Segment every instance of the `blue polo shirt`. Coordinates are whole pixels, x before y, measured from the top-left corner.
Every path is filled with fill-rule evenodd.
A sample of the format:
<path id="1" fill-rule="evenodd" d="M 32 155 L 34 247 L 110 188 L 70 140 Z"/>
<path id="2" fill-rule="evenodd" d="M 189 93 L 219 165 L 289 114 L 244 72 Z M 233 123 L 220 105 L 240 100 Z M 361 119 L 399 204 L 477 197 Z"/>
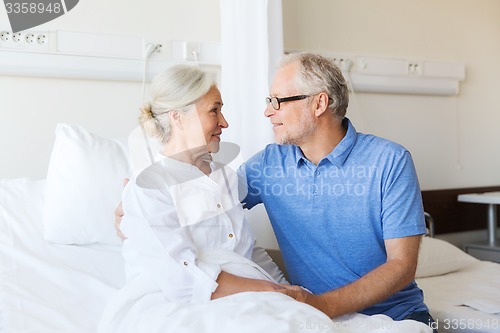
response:
<path id="1" fill-rule="evenodd" d="M 248 160 L 239 171 L 245 174 L 249 193 L 244 201 L 248 209 L 259 203 L 264 203 L 279 244 L 291 284 L 303 286 L 317 294 L 333 290 L 353 282 L 387 261 L 384 240 L 422 234 L 426 232 L 420 190 L 414 166 L 409 152 L 403 147 L 391 141 L 374 136 L 358 133 L 346 117 L 342 125 L 348 129 L 346 135 L 334 149 L 316 165 L 305 158 L 299 146 L 271 144 Z M 412 312 L 428 310 L 423 301 L 423 292 L 413 282 L 406 287 L 382 302 L 361 311 L 367 315 L 384 313 L 396 320 L 402 319 Z"/>

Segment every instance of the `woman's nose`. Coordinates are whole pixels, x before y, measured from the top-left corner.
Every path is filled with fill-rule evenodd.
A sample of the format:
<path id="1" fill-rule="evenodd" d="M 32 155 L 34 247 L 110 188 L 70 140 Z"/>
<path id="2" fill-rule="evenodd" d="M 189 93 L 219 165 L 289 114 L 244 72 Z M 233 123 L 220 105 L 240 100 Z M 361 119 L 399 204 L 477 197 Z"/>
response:
<path id="1" fill-rule="evenodd" d="M 219 126 L 222 128 L 227 128 L 229 125 L 225 118 L 221 113 L 220 115 L 219 122 Z"/>

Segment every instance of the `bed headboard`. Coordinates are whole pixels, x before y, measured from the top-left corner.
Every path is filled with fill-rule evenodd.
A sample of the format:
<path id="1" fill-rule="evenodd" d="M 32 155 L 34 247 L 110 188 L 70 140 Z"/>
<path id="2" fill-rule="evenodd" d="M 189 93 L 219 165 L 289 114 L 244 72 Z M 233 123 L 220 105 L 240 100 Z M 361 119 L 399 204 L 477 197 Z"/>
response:
<path id="1" fill-rule="evenodd" d="M 478 193 L 492 191 L 500 191 L 500 186 L 492 186 L 490 187 L 458 188 L 454 189 L 432 190 L 422 191 L 422 195 L 424 210 L 432 216 L 435 222 L 435 233 L 438 234 L 486 229 L 487 225 L 487 205 L 471 203 L 458 202 L 457 198 L 459 194 L 472 193 Z"/>

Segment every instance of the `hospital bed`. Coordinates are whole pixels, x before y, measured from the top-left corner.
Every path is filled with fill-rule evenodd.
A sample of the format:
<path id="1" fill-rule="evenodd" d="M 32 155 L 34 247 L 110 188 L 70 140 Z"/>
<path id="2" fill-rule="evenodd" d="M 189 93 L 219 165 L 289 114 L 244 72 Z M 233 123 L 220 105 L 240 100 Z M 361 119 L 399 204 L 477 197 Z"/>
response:
<path id="1" fill-rule="evenodd" d="M 126 142 L 96 136 L 79 126 L 62 124 L 56 128 L 56 137 L 46 179 L 36 180 L 25 178 L 0 180 L 0 333 L 34 332 L 60 332 L 83 333 L 96 332 L 96 328 L 107 301 L 125 284 L 124 265 L 121 254 L 121 241 L 115 236 L 113 211 L 120 199 L 123 186 L 122 180 L 131 173 Z M 432 313 L 439 322 L 440 332 L 446 332 L 444 324 L 450 326 L 449 332 L 498 332 L 498 314 L 485 313 L 485 306 L 498 307 L 499 281 L 494 278 L 500 276 L 500 265 L 478 261 L 441 241 L 431 238 L 423 242 L 421 271 L 418 282 L 423 288 Z M 282 332 L 407 332 L 426 332 L 426 327 L 396 324 L 383 317 L 366 317 L 346 316 L 326 325 L 324 315 L 309 306 L 296 311 L 288 307 L 280 309 L 279 321 L 275 321 L 271 329 L 267 321 L 270 313 L 283 299 L 257 302 L 263 293 L 259 293 L 253 306 L 241 306 L 245 295 L 237 295 L 231 308 L 240 311 L 237 319 L 247 327 L 249 332 L 265 331 Z M 194 313 L 180 313 L 175 319 L 186 318 L 175 330 L 166 329 L 160 331 L 191 332 L 227 332 L 236 330 L 224 329 L 223 323 L 229 320 L 218 321 L 200 311 Z M 453 330 L 456 318 L 461 326 L 463 319 L 482 320 L 482 329 L 479 324 L 470 325 L 474 330 Z M 490 296 L 475 303 L 473 295 Z M 192 325 L 201 322 L 205 326 L 194 329 Z M 461 300 L 458 296 L 463 294 L 472 298 Z M 485 330 L 487 320 L 491 329 Z M 460 286 L 460 290 L 455 290 L 454 286 Z"/>
<path id="2" fill-rule="evenodd" d="M 435 321 L 439 332 L 482 333 L 500 332 L 500 264 L 476 259 L 448 242 L 433 237 L 423 237 L 416 276 L 417 283 L 424 293 L 425 301 Z"/>

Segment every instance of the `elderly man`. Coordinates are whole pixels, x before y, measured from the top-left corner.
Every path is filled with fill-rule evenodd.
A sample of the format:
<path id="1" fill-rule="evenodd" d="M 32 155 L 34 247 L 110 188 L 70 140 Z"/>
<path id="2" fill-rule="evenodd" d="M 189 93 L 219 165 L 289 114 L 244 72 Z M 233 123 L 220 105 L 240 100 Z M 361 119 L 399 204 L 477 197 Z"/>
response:
<path id="1" fill-rule="evenodd" d="M 370 315 L 385 314 L 396 320 L 414 319 L 428 324 L 433 321 L 423 300 L 423 294 L 414 281 L 421 235 L 426 232 L 419 184 L 410 154 L 403 146 L 375 136 L 358 133 L 345 116 L 348 104 L 348 88 L 340 70 L 332 61 L 319 55 L 305 53 L 285 57 L 273 80 L 265 111 L 273 126 L 276 143 L 269 145 L 246 162 L 239 171 L 246 180 L 249 192 L 244 202 L 248 209 L 262 202 L 268 213 L 279 244 L 291 283 L 306 288 L 290 287 L 284 292 L 296 299 L 307 303 L 334 317 L 355 311 Z"/>

